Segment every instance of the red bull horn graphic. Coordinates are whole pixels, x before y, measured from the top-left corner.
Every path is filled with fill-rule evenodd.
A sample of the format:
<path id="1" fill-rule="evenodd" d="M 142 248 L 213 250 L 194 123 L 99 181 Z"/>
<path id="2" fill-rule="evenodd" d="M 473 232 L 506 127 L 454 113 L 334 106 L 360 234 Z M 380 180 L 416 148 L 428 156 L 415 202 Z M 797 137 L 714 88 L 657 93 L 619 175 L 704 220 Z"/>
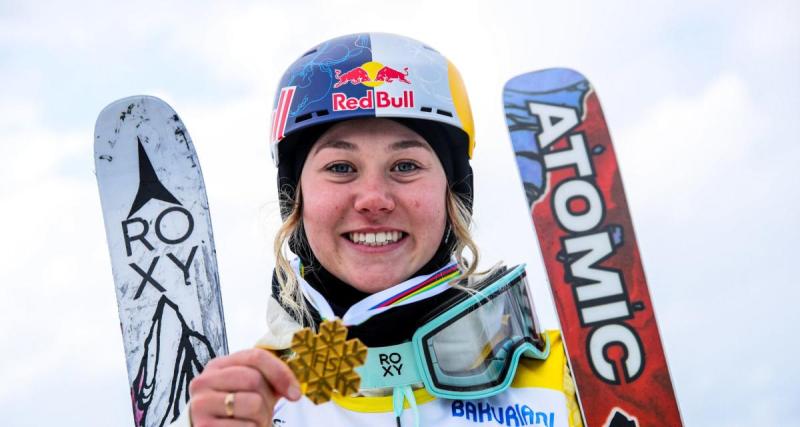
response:
<path id="1" fill-rule="evenodd" d="M 404 67 L 402 72 L 373 60 L 345 72 L 338 69 L 334 70 L 336 81 L 332 88 L 338 88 L 347 84 L 360 85 L 376 88 L 375 90 L 368 90 L 363 97 L 348 97 L 345 93 L 337 92 L 332 94 L 333 111 L 348 111 L 360 109 L 391 108 L 414 108 L 413 91 L 409 90 L 403 91 L 402 95 L 394 96 L 377 88 L 387 83 L 400 82 L 407 84 L 411 83 L 408 79 L 408 67 Z"/>

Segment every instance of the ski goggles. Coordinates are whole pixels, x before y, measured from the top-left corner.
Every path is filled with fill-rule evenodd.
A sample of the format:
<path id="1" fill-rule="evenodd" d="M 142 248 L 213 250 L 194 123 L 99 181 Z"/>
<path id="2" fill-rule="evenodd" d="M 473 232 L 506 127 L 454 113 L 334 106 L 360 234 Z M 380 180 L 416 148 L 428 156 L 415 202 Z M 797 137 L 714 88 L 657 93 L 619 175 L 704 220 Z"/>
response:
<path id="1" fill-rule="evenodd" d="M 546 359 L 550 349 L 549 339 L 540 331 L 533 304 L 528 292 L 524 264 L 510 269 L 504 267 L 497 270 L 475 287 L 469 288 L 424 320 L 423 326 L 416 331 L 411 341 L 393 346 L 369 348 L 365 365 L 356 369 L 361 376 L 361 389 L 368 389 L 407 386 L 422 383 L 432 396 L 451 399 L 474 399 L 492 396 L 506 390 L 514 378 L 520 357 L 524 356 L 537 359 Z"/>

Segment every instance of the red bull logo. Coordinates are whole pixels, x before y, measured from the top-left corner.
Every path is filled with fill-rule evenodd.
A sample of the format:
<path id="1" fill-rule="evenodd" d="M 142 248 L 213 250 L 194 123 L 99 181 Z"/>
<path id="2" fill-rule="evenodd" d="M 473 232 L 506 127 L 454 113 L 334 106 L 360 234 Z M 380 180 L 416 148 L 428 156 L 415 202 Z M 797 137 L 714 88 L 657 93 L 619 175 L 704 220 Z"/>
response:
<path id="1" fill-rule="evenodd" d="M 394 69 L 387 66 L 383 66 L 378 72 L 376 76 L 375 81 L 391 83 L 396 79 L 400 81 L 409 84 L 411 83 L 406 78 L 408 75 L 408 68 L 404 66 L 404 72 L 400 72 Z"/>
<path id="2" fill-rule="evenodd" d="M 405 90 L 399 95 L 394 95 L 378 89 L 381 85 L 398 81 L 407 84 L 411 83 L 408 79 L 408 67 L 404 67 L 402 71 L 386 66 L 378 62 L 370 61 L 345 72 L 338 69 L 334 70 L 336 81 L 332 88 L 337 88 L 348 84 L 357 85 L 363 85 L 375 88 L 375 90 L 367 90 L 363 97 L 348 97 L 346 93 L 336 92 L 332 93 L 333 111 L 348 111 L 360 109 L 393 108 L 414 108 L 414 95 L 412 90 Z"/>
<path id="3" fill-rule="evenodd" d="M 357 67 L 353 69 L 342 74 L 340 69 L 335 69 L 335 77 L 337 80 L 333 87 L 336 88 L 346 84 L 360 84 L 363 82 L 371 80 L 366 70 L 361 67 Z"/>
<path id="4" fill-rule="evenodd" d="M 399 81 L 408 84 L 412 83 L 408 79 L 408 67 L 404 67 L 402 72 L 378 62 L 374 61 L 370 61 L 343 73 L 340 69 L 335 69 L 335 77 L 337 80 L 333 87 L 338 88 L 344 85 L 349 84 L 357 85 L 362 84 L 371 87 L 378 87 L 386 83 L 391 83 L 395 81 Z"/>

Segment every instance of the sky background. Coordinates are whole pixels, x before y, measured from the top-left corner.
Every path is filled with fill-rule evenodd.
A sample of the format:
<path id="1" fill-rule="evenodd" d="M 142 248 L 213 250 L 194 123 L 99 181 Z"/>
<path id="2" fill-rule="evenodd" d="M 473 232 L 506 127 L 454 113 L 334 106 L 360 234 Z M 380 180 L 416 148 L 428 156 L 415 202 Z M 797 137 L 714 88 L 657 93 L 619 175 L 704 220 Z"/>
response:
<path id="1" fill-rule="evenodd" d="M 0 157 L 5 162 L 0 172 L 0 409 L 4 425 L 129 426 L 132 422 L 121 334 L 92 156 L 94 120 L 104 106 L 121 97 L 145 93 L 163 98 L 177 110 L 191 134 L 202 165 L 212 214 L 230 348 L 249 348 L 263 331 L 272 259 L 271 242 L 279 220 L 274 172 L 267 144 L 269 114 L 278 77 L 295 58 L 319 42 L 343 34 L 365 31 L 395 32 L 421 40 L 447 55 L 460 68 L 470 95 L 477 127 L 475 231 L 486 266 L 496 261 L 527 262 L 542 321 L 552 328 L 557 324 L 505 127 L 501 99 L 502 84 L 517 74 L 550 67 L 569 67 L 584 73 L 596 87 L 613 138 L 675 388 L 686 426 L 792 425 L 800 402 L 800 367 L 797 363 L 800 286 L 793 265 L 800 235 L 800 191 L 798 185 L 800 78 L 800 2 L 794 1 L 531 1 L 285 2 L 113 2 L 0 0 Z"/>

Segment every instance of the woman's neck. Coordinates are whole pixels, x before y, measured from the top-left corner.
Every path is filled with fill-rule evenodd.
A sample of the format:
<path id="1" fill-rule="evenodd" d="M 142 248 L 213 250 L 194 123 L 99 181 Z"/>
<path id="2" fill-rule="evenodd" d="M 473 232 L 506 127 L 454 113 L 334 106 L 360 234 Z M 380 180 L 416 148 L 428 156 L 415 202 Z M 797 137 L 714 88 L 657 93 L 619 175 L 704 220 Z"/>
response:
<path id="1" fill-rule="evenodd" d="M 410 340 L 419 326 L 419 321 L 445 301 L 449 300 L 458 290 L 450 289 L 440 294 L 420 301 L 395 308 L 376 315 L 361 324 L 349 326 L 349 338 L 357 337 L 368 346 L 376 347 L 395 344 Z M 325 298 L 336 316 L 341 318 L 349 308 L 370 295 L 355 288 L 330 273 L 316 261 L 313 257 L 300 257 L 304 267 L 304 280 Z M 417 271 L 412 277 L 428 275 L 451 262 L 451 253 L 446 244 L 442 243 L 430 261 Z M 321 321 L 319 314 L 310 307 L 315 321 Z"/>

